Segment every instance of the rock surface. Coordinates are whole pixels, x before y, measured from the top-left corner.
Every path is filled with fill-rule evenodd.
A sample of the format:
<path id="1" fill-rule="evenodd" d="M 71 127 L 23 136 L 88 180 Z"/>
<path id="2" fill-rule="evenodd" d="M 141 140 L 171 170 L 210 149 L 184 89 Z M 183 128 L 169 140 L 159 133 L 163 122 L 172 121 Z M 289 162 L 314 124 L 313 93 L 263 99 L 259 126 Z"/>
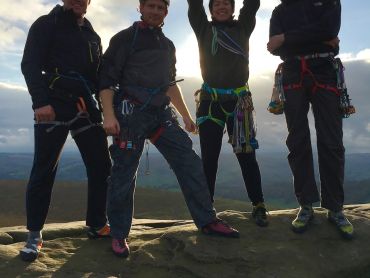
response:
<path id="1" fill-rule="evenodd" d="M 356 231 L 355 238 L 350 241 L 342 239 L 335 229 L 326 219 L 324 209 L 315 209 L 315 218 L 311 227 L 306 233 L 299 235 L 293 233 L 290 229 L 290 223 L 298 210 L 270 211 L 270 225 L 266 228 L 256 227 L 250 213 L 231 211 L 224 211 L 218 215 L 241 232 L 241 239 L 228 239 L 206 236 L 200 233 L 191 221 L 135 219 L 129 241 L 132 253 L 128 259 L 117 258 L 110 252 L 110 239 L 88 240 L 85 234 L 84 222 L 75 222 L 63 224 L 48 224 L 43 231 L 44 246 L 38 260 L 32 263 L 22 262 L 18 256 L 19 250 L 23 247 L 26 236 L 25 227 L 0 228 L 0 277 L 114 277 L 137 278 L 144 277 L 163 278 L 182 277 L 186 278 L 233 277 L 285 277 L 370 277 L 370 204 L 346 206 L 346 213 L 354 225 Z"/>

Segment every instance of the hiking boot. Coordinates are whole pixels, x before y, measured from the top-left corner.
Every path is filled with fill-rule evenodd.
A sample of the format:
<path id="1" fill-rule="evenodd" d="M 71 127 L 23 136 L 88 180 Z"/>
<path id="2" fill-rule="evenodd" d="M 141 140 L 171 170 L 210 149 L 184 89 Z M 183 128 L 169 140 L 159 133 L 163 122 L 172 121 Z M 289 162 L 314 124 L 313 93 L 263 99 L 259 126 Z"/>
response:
<path id="1" fill-rule="evenodd" d="M 235 238 L 239 238 L 239 232 L 233 228 L 225 222 L 220 219 L 216 219 L 216 220 L 204 226 L 201 230 L 204 234 L 209 235 L 215 235 L 224 237 Z"/>
<path id="2" fill-rule="evenodd" d="M 306 231 L 312 219 L 313 219 L 314 213 L 313 209 L 311 205 L 304 205 L 306 206 L 301 206 L 298 213 L 296 218 L 292 221 L 292 225 L 291 227 L 294 232 L 298 233 L 302 233 Z"/>
<path id="3" fill-rule="evenodd" d="M 253 206 L 252 216 L 254 219 L 256 224 L 261 227 L 266 227 L 269 223 L 267 217 L 267 211 L 265 207 L 264 203 L 259 203 L 255 206 Z"/>
<path id="4" fill-rule="evenodd" d="M 97 228 L 93 227 L 89 227 L 88 231 L 87 232 L 88 237 L 91 239 L 103 238 L 110 237 L 110 226 L 107 222 L 103 227 L 99 227 Z"/>
<path id="5" fill-rule="evenodd" d="M 28 239 L 25 246 L 20 251 L 20 256 L 22 260 L 28 262 L 32 262 L 36 260 L 37 259 L 42 247 L 43 242 L 42 238 L 28 238 Z"/>
<path id="6" fill-rule="evenodd" d="M 343 238 L 348 239 L 352 239 L 353 237 L 354 230 L 353 226 L 343 213 L 343 211 L 335 212 L 329 210 L 327 214 L 328 221 L 336 225 L 337 228 Z"/>
<path id="7" fill-rule="evenodd" d="M 126 239 L 121 240 L 113 238 L 112 241 L 112 250 L 115 255 L 119 257 L 123 257 L 126 258 L 129 256 L 130 252 L 129 247 L 126 241 Z"/>

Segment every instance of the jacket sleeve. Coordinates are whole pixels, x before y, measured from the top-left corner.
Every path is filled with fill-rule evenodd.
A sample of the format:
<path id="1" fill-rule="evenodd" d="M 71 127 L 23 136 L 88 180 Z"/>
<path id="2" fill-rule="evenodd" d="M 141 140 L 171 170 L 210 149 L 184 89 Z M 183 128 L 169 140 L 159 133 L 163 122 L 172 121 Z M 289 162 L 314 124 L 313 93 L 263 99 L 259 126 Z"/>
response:
<path id="1" fill-rule="evenodd" d="M 170 74 L 169 78 L 170 82 L 175 81 L 176 79 L 177 70 L 176 69 L 176 49 L 172 41 L 170 41 L 170 62 L 171 60 L 170 69 Z"/>
<path id="2" fill-rule="evenodd" d="M 253 31 L 255 27 L 256 21 L 256 14 L 260 6 L 260 0 L 244 0 L 243 2 L 243 6 L 240 11 L 238 20 L 242 25 L 248 38 L 249 37 Z"/>
<path id="3" fill-rule="evenodd" d="M 111 39 L 109 45 L 102 58 L 99 80 L 99 91 L 113 87 L 117 86 L 119 84 L 130 49 L 129 48 L 123 39 L 123 33 L 118 33 Z"/>
<path id="4" fill-rule="evenodd" d="M 33 109 L 39 108 L 49 104 L 48 97 L 48 88 L 44 77 L 42 73 L 46 65 L 52 38 L 53 25 L 47 22 L 46 17 L 41 17 L 32 24 L 28 34 L 21 63 L 21 69 L 24 76 L 30 94 L 32 99 Z"/>
<path id="5" fill-rule="evenodd" d="M 310 24 L 305 25 L 295 29 L 284 32 L 285 36 L 285 40 L 284 44 L 288 45 L 292 45 L 303 44 L 313 42 L 322 42 L 333 39 L 337 37 L 340 29 L 341 21 L 341 7 L 340 0 L 326 0 L 323 4 L 324 11 L 320 18 L 316 21 Z"/>
<path id="6" fill-rule="evenodd" d="M 272 15 L 270 19 L 269 34 L 269 38 L 271 38 L 273 36 L 278 35 L 284 33 L 284 32 L 280 18 L 279 7 L 278 7 L 273 10 Z M 273 55 L 277 55 L 278 56 L 280 55 L 280 51 L 279 51 L 281 47 L 272 52 Z"/>
<path id="7" fill-rule="evenodd" d="M 207 17 L 203 4 L 203 0 L 188 0 L 189 7 L 188 12 L 188 16 L 190 24 L 195 33 L 196 36 L 199 37 L 202 30 L 206 25 L 207 27 L 208 21 Z"/>

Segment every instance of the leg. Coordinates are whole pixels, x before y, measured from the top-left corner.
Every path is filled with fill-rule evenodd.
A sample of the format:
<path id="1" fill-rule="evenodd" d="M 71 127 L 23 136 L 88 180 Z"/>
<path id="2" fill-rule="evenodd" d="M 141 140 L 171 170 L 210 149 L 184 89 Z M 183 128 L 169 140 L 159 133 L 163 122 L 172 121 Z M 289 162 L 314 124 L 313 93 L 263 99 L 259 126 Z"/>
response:
<path id="1" fill-rule="evenodd" d="M 314 174 L 313 160 L 310 133 L 307 115 L 309 108 L 309 99 L 305 89 L 301 88 L 302 89 L 288 90 L 285 91 L 286 101 L 284 109 L 289 134 L 286 143 L 289 150 L 288 160 L 293 174 L 295 192 L 298 202 L 302 205 L 310 204 L 319 201 L 319 194 L 316 185 Z"/>
<path id="2" fill-rule="evenodd" d="M 64 127 L 58 127 L 49 133 L 45 130 L 51 126 L 36 124 L 34 128 L 35 151 L 33 165 L 28 185 L 27 186 L 26 198 L 27 220 L 27 229 L 31 231 L 39 231 L 43 228 L 50 204 L 51 194 L 60 155 L 62 149 L 68 134 L 68 129 Z"/>
<path id="3" fill-rule="evenodd" d="M 86 221 L 86 225 L 92 227 L 101 227 L 105 225 L 107 221 L 106 214 L 107 184 L 107 179 L 109 175 L 111 167 L 111 163 L 107 143 L 106 135 L 102 127 L 96 126 L 78 134 L 74 139 L 79 149 L 86 168 L 88 180 L 88 199 Z"/>
<path id="4" fill-rule="evenodd" d="M 215 185 L 218 166 L 218 161 L 222 143 L 223 132 L 223 128 L 214 122 L 210 120 L 206 120 L 205 122 L 199 125 L 199 135 L 201 150 L 202 161 L 203 167 L 212 201 L 213 203 L 214 199 Z M 202 102 L 197 113 L 198 117 L 203 116 L 208 114 L 209 102 Z"/>
<path id="5" fill-rule="evenodd" d="M 169 163 L 176 175 L 185 198 L 187 205 L 196 225 L 200 228 L 212 222 L 216 218 L 215 211 L 212 205 L 206 181 L 202 167 L 201 161 L 199 157 L 192 148 L 192 142 L 188 135 L 185 133 L 175 120 L 171 118 L 171 114 L 168 110 L 162 113 L 166 114 L 164 122 L 167 123 L 163 132 L 155 143 L 155 145 Z"/>
<path id="6" fill-rule="evenodd" d="M 256 159 L 256 154 L 254 150 L 252 153 L 240 153 L 236 154 L 242 173 L 245 185 L 249 198 L 254 206 L 260 203 L 264 202 L 261 183 L 261 177 L 258 163 Z M 227 122 L 227 130 L 230 138 L 233 132 L 234 121 L 233 117 L 230 117 Z"/>
<path id="7" fill-rule="evenodd" d="M 251 153 L 242 153 L 236 154 L 242 173 L 246 189 L 247 189 L 248 195 L 253 205 L 255 206 L 259 203 L 263 203 L 264 201 L 262 190 L 261 181 L 261 177 L 258 163 L 256 157 L 255 150 Z"/>
<path id="8" fill-rule="evenodd" d="M 343 185 L 344 175 L 344 166 L 345 162 L 344 153 L 342 123 L 342 117 L 339 105 L 339 97 L 332 92 L 325 90 L 319 90 L 314 94 L 312 103 L 315 120 L 315 125 L 317 133 L 317 142 L 319 165 L 321 188 L 322 207 L 324 207 L 335 212 L 341 211 L 343 207 L 344 197 Z"/>
<path id="9" fill-rule="evenodd" d="M 121 240 L 128 237 L 132 222 L 133 213 L 134 193 L 136 182 L 136 178 L 139 161 L 143 148 L 144 140 L 137 141 L 136 149 L 128 150 L 120 149 L 119 146 L 114 144 L 109 147 L 113 163 L 111 175 L 108 180 L 108 208 L 107 206 L 108 217 L 111 227 L 111 236 L 115 239 Z"/>

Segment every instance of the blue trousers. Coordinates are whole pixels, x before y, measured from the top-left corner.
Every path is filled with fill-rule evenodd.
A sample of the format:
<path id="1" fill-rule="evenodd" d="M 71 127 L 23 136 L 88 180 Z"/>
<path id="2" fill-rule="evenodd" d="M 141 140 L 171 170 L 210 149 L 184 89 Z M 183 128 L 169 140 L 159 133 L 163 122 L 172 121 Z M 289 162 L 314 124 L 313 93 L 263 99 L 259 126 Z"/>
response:
<path id="1" fill-rule="evenodd" d="M 160 152 L 165 158 L 176 175 L 178 180 L 190 213 L 197 227 L 202 227 L 213 221 L 216 217 L 216 213 L 213 207 L 207 185 L 205 176 L 203 172 L 201 160 L 192 148 L 192 141 L 186 133 L 179 125 L 171 108 L 167 106 L 164 108 L 147 109 L 142 112 L 137 106 L 131 115 L 124 116 L 116 114 L 121 126 L 121 132 L 124 136 L 123 141 L 127 140 L 130 141 L 130 148 L 124 148 L 117 142 L 112 144 L 109 148 L 113 162 L 113 165 L 110 178 L 108 180 L 108 217 L 111 227 L 111 237 L 120 239 L 128 237 L 132 223 L 134 198 L 138 165 L 143 150 L 145 139 L 149 138 L 160 129 L 161 133 L 157 134 L 157 139 L 153 143 Z"/>

